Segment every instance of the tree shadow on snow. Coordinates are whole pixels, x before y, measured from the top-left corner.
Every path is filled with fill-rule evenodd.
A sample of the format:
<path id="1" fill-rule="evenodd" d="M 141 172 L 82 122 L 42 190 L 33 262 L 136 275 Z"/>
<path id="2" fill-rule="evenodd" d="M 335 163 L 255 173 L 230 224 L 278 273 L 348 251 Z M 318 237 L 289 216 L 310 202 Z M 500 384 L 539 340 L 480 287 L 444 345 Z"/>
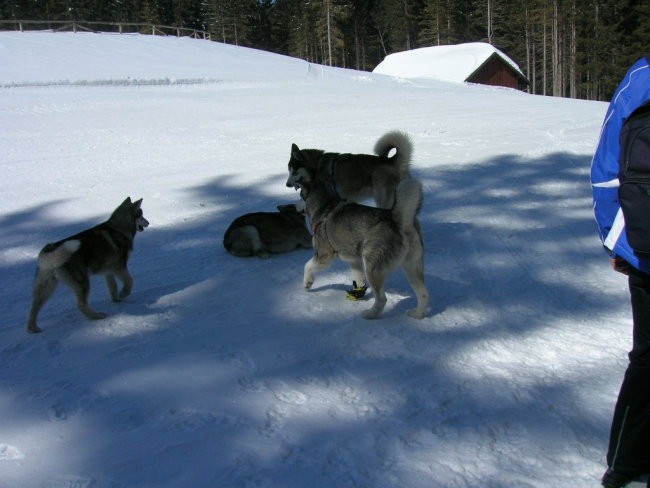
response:
<path id="1" fill-rule="evenodd" d="M 620 298 L 618 293 L 589 288 L 581 279 L 593 280 L 593 270 L 604 261 L 591 215 L 587 157 L 559 153 L 528 160 L 508 155 L 466 166 L 412 170 L 424 183 L 425 200 L 420 217 L 426 248 L 426 278 L 431 296 L 431 315 L 419 322 L 404 315 L 416 303 L 404 276 L 399 271 L 389 278 L 387 293 L 392 297 L 384 319 L 368 322 L 357 316 L 363 306 L 342 300 L 346 266 L 320 276 L 313 292 L 302 290 L 302 269 L 312 251 L 304 250 L 263 260 L 228 256 L 221 243 L 224 231 L 233 219 L 247 212 L 275 210 L 275 205 L 298 199 L 288 188 L 286 199 L 238 184 L 225 175 L 187 191 L 186 197 L 196 202 L 197 213 L 169 227 L 156 228 L 156 217 L 145 212 L 153 225 L 136 238 L 136 249 L 129 263 L 135 279 L 134 293 L 125 304 L 110 306 L 102 281 L 93 281 L 92 304 L 112 314 L 105 324 L 83 320 L 70 299 L 43 309 L 44 335 L 30 338 L 4 328 L 0 364 L 5 371 L 2 391 L 20 391 L 14 404 L 0 407 L 3 416 L 19 425 L 81 417 L 93 446 L 74 462 L 94 486 L 179 485 L 189 465 L 194 486 L 396 486 L 508 486 L 519 483 L 523 468 L 530 470 L 531 486 L 571 486 L 590 481 L 546 472 L 546 468 L 569 456 L 566 472 L 577 462 L 587 476 L 602 456 L 609 419 L 595 416 L 576 388 L 580 381 L 593 381 L 591 369 L 577 369 L 573 381 L 565 381 L 544 361 L 571 357 L 574 351 L 507 353 L 510 345 L 542 332 L 564 319 L 585 324 Z M 44 208 L 4 217 L 17 246 L 31 241 L 37 230 L 22 228 L 23 223 L 41 221 Z M 34 262 L 21 262 L 5 269 L 27 290 L 11 306 L 27 309 Z M 20 371 L 32 364 L 55 364 L 66 380 L 57 382 L 54 374 L 29 375 Z M 71 225 L 52 225 L 47 235 L 68 236 Z M 520 456 L 548 456 L 548 463 L 527 464 Z M 264 182 L 282 187 L 283 176 Z M 536 368 L 549 372 L 544 378 L 534 375 Z M 103 334 L 92 334 L 93 327 L 102 327 Z"/>

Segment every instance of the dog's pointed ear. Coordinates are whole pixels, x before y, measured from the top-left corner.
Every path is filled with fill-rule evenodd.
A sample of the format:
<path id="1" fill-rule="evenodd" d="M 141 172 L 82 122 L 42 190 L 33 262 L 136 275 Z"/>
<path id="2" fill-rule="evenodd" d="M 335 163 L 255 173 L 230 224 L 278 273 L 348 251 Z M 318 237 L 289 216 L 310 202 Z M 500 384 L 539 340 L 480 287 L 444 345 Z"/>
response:
<path id="1" fill-rule="evenodd" d="M 292 143 L 291 154 L 291 158 L 294 159 L 301 160 L 303 159 L 303 155 L 301 151 L 298 146 L 294 143 L 293 145 Z"/>
<path id="2" fill-rule="evenodd" d="M 140 198 L 140 199 L 134 202 L 133 203 L 132 205 L 138 208 L 140 208 L 143 200 L 143 198 Z"/>

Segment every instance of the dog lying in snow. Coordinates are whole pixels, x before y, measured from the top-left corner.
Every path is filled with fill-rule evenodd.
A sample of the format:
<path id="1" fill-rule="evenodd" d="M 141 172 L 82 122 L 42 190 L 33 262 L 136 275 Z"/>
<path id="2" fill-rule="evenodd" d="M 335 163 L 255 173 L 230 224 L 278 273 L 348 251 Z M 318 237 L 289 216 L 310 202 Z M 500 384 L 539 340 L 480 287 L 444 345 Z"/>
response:
<path id="1" fill-rule="evenodd" d="M 304 201 L 298 204 L 278 205 L 279 212 L 258 212 L 246 214 L 234 220 L 224 234 L 223 244 L 226 250 L 235 256 L 243 257 L 254 256 L 267 259 L 272 254 L 284 253 L 301 248 L 312 248 L 311 236 L 307 228 L 305 220 Z"/>

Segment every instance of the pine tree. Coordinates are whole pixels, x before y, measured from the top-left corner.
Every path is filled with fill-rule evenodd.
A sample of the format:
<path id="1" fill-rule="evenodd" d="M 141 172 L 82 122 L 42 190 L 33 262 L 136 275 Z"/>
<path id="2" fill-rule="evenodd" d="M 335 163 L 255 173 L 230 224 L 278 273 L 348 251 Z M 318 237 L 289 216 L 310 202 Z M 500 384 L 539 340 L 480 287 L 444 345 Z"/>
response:
<path id="1" fill-rule="evenodd" d="M 459 43 L 472 42 L 482 38 L 485 31 L 484 24 L 481 18 L 477 18 L 476 13 L 480 3 L 476 0 L 455 0 L 455 7 L 452 11 L 452 27 L 454 30 L 454 42 Z"/>
<path id="2" fill-rule="evenodd" d="M 409 50 L 418 46 L 417 42 L 418 36 L 418 19 L 423 6 L 423 2 L 416 0 L 380 0 L 379 3 L 382 4 L 385 14 L 384 24 L 388 26 L 388 35 L 393 51 L 399 51 Z"/>
<path id="3" fill-rule="evenodd" d="M 451 21 L 451 7 L 453 2 L 450 0 L 427 0 L 424 5 L 420 19 L 419 29 L 418 44 L 425 46 L 451 44 L 453 41 Z"/>
<path id="4" fill-rule="evenodd" d="M 269 12 L 270 33 L 272 41 L 273 50 L 280 53 L 288 54 L 290 51 L 289 47 L 291 35 L 291 29 L 293 28 L 292 19 L 295 0 L 268 0 L 271 4 Z"/>
<path id="5" fill-rule="evenodd" d="M 390 43 L 389 33 L 391 21 L 385 1 L 378 0 L 371 12 L 372 26 L 376 33 L 377 39 L 380 46 L 381 57 L 382 59 L 392 51 Z"/>
<path id="6" fill-rule="evenodd" d="M 630 65 L 634 63 L 640 56 L 647 54 L 650 50 L 650 3 L 642 0 L 631 0 L 627 3 L 625 11 L 630 12 L 625 16 L 621 31 L 625 33 L 625 41 L 629 47 L 629 52 L 625 57 L 625 64 Z"/>
<path id="7" fill-rule="evenodd" d="M 302 58 L 312 62 L 370 70 L 389 53 L 418 47 L 480 41 L 491 42 L 518 63 L 529 80 L 531 93 L 608 100 L 627 68 L 650 47 L 650 3 L 645 0 L 255 0 L 6 0 L 0 3 L 0 17 L 4 19 L 69 21 L 93 21 L 143 23 L 149 25 L 142 32 L 151 33 L 153 23 L 208 30 L 215 40 L 267 49 Z M 14 28 L 10 23 L 3 28 Z"/>
<path id="8" fill-rule="evenodd" d="M 157 0 L 141 0 L 139 14 L 138 18 L 138 22 L 146 24 L 153 26 L 161 23 L 159 18 Z M 147 27 L 143 28 L 143 32 L 149 32 L 152 28 Z"/>
<path id="9" fill-rule="evenodd" d="M 374 37 L 370 33 L 372 28 L 371 13 L 374 2 L 374 0 L 361 0 L 353 2 L 349 2 L 350 15 L 348 17 L 347 30 L 346 28 L 347 36 L 351 39 L 349 45 L 353 46 L 353 56 L 349 64 L 357 69 L 363 70 L 367 69 L 368 59 L 371 49 L 369 46 L 372 42 L 369 40 Z"/>
<path id="10" fill-rule="evenodd" d="M 498 44 L 496 37 L 495 30 L 501 30 L 502 15 L 502 0 L 482 0 L 474 3 L 474 11 L 471 16 L 476 37 L 475 40 L 480 40 L 494 45 Z"/>
<path id="11" fill-rule="evenodd" d="M 272 18 L 273 0 L 260 0 L 252 3 L 248 24 L 249 31 L 248 40 L 253 47 L 270 51 L 275 51 L 277 48 L 274 37 Z"/>
<path id="12" fill-rule="evenodd" d="M 308 1 L 298 0 L 287 0 L 281 3 L 288 8 L 289 13 L 287 17 L 288 23 L 288 36 L 287 43 L 288 47 L 287 54 L 304 59 L 311 62 L 320 62 L 321 58 L 319 56 L 320 52 L 317 48 L 317 36 L 315 35 L 316 25 L 315 12 Z"/>
<path id="13" fill-rule="evenodd" d="M 195 17 L 200 17 L 202 25 L 211 35 L 214 40 L 220 40 L 226 43 L 231 43 L 237 45 L 247 45 L 250 32 L 251 18 L 255 2 L 250 0 L 204 0 L 201 6 L 200 13 L 196 12 Z"/>

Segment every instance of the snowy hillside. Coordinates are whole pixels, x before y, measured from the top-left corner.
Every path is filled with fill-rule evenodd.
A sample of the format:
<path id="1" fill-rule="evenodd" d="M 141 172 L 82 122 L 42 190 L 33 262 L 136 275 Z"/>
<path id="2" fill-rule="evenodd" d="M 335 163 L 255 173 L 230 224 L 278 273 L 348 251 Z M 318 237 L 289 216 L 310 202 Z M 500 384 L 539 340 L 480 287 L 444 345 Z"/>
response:
<path id="1" fill-rule="evenodd" d="M 610 419 L 632 338 L 625 279 L 610 271 L 593 224 L 588 171 L 606 104 L 533 96 L 510 90 L 430 81 L 407 82 L 380 75 L 322 67 L 276 55 L 199 40 L 124 35 L 1 32 L 0 41 L 0 284 L 5 296 L 0 325 L 0 488 L 106 488 L 185 487 L 570 488 L 600 485 Z M 410 134 L 415 145 L 412 172 L 426 188 L 421 220 L 426 245 L 426 278 L 433 303 L 428 317 L 418 322 L 405 316 L 415 301 L 403 275 L 397 271 L 388 281 L 388 304 L 382 319 L 367 322 L 358 315 L 367 304 L 343 300 L 349 274 L 342 262 L 318 276 L 312 292 L 302 289 L 302 269 L 311 252 L 300 251 L 263 260 L 230 257 L 222 247 L 223 232 L 234 217 L 298 199 L 284 184 L 291 143 L 341 152 L 370 152 L 380 135 L 397 128 Z M 140 199 L 151 227 L 137 236 L 130 266 L 135 282 L 133 294 L 122 304 L 112 304 L 101 277 L 92 281 L 91 304 L 110 317 L 94 323 L 82 318 L 69 291 L 61 287 L 40 314 L 41 335 L 27 335 L 24 330 L 37 252 L 44 245 L 102 221 L 128 195 Z"/>

